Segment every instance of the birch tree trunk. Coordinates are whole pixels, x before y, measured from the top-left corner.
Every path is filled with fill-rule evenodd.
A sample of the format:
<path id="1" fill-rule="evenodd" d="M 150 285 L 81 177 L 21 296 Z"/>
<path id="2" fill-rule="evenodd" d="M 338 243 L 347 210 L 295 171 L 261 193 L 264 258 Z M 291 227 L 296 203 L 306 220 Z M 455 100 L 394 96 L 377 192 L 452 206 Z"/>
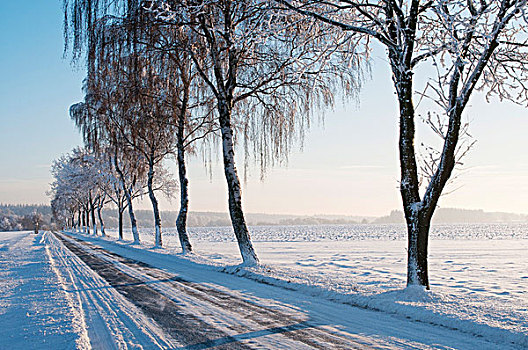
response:
<path id="1" fill-rule="evenodd" d="M 180 208 L 176 223 L 179 238 L 182 249 L 182 253 L 185 254 L 192 252 L 192 246 L 190 242 L 186 228 L 187 217 L 188 213 L 188 205 L 189 201 L 188 196 L 188 181 L 186 171 L 184 141 L 184 135 L 183 133 L 185 125 L 185 113 L 180 113 L 178 120 L 177 143 L 177 155 L 178 169 L 180 188 Z"/>
<path id="2" fill-rule="evenodd" d="M 238 177 L 235 165 L 234 153 L 233 134 L 231 123 L 231 113 L 226 101 L 220 101 L 218 106 L 219 112 L 219 119 L 222 137 L 222 145 L 224 169 L 228 188 L 228 198 L 229 210 L 232 224 L 239 248 L 244 264 L 253 265 L 258 264 L 259 260 L 253 247 L 245 220 L 242 207 L 241 190 L 240 181 Z"/>
<path id="3" fill-rule="evenodd" d="M 92 202 L 90 205 L 91 223 L 92 221 L 93 233 L 96 237 L 97 235 L 97 226 L 95 212 L 96 211 L 95 206 Z"/>
<path id="4" fill-rule="evenodd" d="M 134 243 L 140 243 L 138 228 L 137 230 L 137 220 L 136 220 L 132 202 L 133 201 L 132 194 L 132 189 L 136 181 L 132 181 L 132 185 L 129 189 L 125 184 L 125 177 L 119 166 L 117 159 L 117 149 L 114 158 L 114 165 L 117 172 L 120 178 L 121 186 L 124 192 L 127 203 L 129 214 Z M 119 220 L 121 220 L 120 225 L 121 225 L 120 230 L 120 238 L 123 239 L 122 232 L 122 214 Z"/>
<path id="5" fill-rule="evenodd" d="M 133 208 L 131 192 L 127 189 L 123 189 L 125 190 L 125 196 L 127 201 L 130 220 L 134 243 L 138 243 L 140 242 L 138 229 L 137 226 L 137 222 Z"/>
<path id="6" fill-rule="evenodd" d="M 91 228 L 90 215 L 90 211 L 89 207 L 88 207 L 85 214 L 86 216 L 86 220 L 87 234 L 91 235 Z"/>
<path id="7" fill-rule="evenodd" d="M 84 229 L 84 233 L 86 234 L 90 234 L 89 211 L 87 210 L 85 210 L 83 215 L 84 215 L 83 221 Z"/>
<path id="8" fill-rule="evenodd" d="M 123 213 L 124 209 L 121 204 L 118 207 L 118 226 L 119 232 L 118 230 L 119 236 L 119 240 L 123 240 Z"/>
<path id="9" fill-rule="evenodd" d="M 101 233 L 102 237 L 104 237 L 106 236 L 105 231 L 103 218 L 102 213 L 102 206 L 99 206 L 97 210 L 100 226 Z"/>
<path id="10" fill-rule="evenodd" d="M 243 213 L 241 195 L 241 188 L 235 165 L 234 151 L 233 132 L 231 121 L 234 91 L 237 85 L 237 68 L 240 61 L 232 42 L 233 28 L 231 2 L 225 2 L 222 10 L 225 21 L 221 35 L 228 48 L 223 65 L 215 30 L 209 30 L 215 26 L 210 22 L 211 18 L 199 14 L 201 28 L 208 43 L 212 62 L 212 67 L 216 83 L 216 87 L 212 82 L 208 83 L 215 92 L 217 103 L 218 116 L 222 138 L 222 146 L 224 169 L 228 190 L 228 204 L 232 224 L 244 264 L 251 265 L 259 264 L 258 258 L 251 242 L 250 236 Z M 223 71 L 227 68 L 227 72 Z"/>
<path id="11" fill-rule="evenodd" d="M 155 195 L 153 187 L 154 171 L 154 163 L 152 155 L 149 161 L 149 167 L 147 183 L 149 197 L 151 201 L 153 209 L 154 220 L 155 224 L 155 247 L 162 247 L 161 224 L 161 219 L 159 211 L 159 207 L 157 199 Z"/>

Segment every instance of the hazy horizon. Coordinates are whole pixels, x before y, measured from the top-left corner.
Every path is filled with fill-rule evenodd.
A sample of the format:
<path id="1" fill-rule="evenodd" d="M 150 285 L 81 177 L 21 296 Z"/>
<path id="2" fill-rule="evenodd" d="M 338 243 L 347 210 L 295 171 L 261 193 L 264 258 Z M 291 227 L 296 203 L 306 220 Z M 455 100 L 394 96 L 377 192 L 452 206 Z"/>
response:
<path id="1" fill-rule="evenodd" d="M 316 216 L 325 217 L 330 217 L 334 216 L 339 217 L 375 218 L 387 216 L 394 211 L 402 212 L 402 208 L 394 208 L 389 211 L 381 215 L 361 215 L 353 213 L 348 214 L 330 213 L 315 213 L 297 214 L 285 212 L 257 212 L 245 211 L 245 215 L 258 215 L 281 216 L 295 216 L 318 217 Z M 524 215 L 528 216 L 528 212 L 515 212 L 493 211 L 489 211 L 479 208 L 444 207 L 438 207 L 437 212 L 439 209 L 448 210 L 473 211 L 481 211 L 486 214 L 490 213 L 493 214 L 500 213 L 518 215 Z M 25 206 L 23 205 L 32 206 L 49 206 L 49 203 L 8 203 L 0 202 L 0 206 L 14 206 L 18 205 Z M 200 210 L 191 210 L 190 213 L 200 213 L 223 214 L 229 214 L 228 209 L 222 211 Z M 147 205 L 142 206 L 136 206 L 136 211 L 151 211 L 151 207 Z M 174 208 L 164 208 L 160 210 L 163 212 L 178 212 L 179 210 L 178 206 L 174 206 Z M 105 209 L 116 210 L 116 207 L 110 205 Z"/>

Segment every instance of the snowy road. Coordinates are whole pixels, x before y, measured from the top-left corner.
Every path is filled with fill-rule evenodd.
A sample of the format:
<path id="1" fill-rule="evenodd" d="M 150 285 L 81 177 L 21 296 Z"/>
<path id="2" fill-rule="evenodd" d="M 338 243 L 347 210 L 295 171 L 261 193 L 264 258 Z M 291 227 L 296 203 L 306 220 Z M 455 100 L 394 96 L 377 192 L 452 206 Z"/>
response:
<path id="1" fill-rule="evenodd" d="M 203 284 L 191 282 L 177 276 L 135 260 L 129 259 L 83 241 L 60 234 L 55 234 L 65 246 L 148 317 L 155 321 L 164 332 L 186 349 L 205 349 L 209 348 L 228 349 L 277 348 L 292 349 L 325 349 L 329 348 L 344 349 L 369 348 L 369 342 L 353 340 L 356 337 L 326 325 L 310 322 L 304 314 L 293 309 L 276 306 L 272 308 L 257 304 L 249 297 L 229 293 Z"/>
<path id="2" fill-rule="evenodd" d="M 64 245 L 87 265 L 146 315 L 151 318 L 170 336 L 188 349 L 204 349 L 214 347 L 221 349 L 250 349 L 256 345 L 260 348 L 303 348 L 326 349 L 330 343 L 334 348 L 343 349 L 366 348 L 366 344 L 349 339 L 346 334 L 337 330 L 308 322 L 302 314 L 286 310 L 272 309 L 259 305 L 240 296 L 236 296 L 201 284 L 190 282 L 177 276 L 132 259 L 128 259 L 80 240 L 69 239 L 63 235 L 56 234 Z"/>
<path id="3" fill-rule="evenodd" d="M 296 291 L 260 283 L 244 278 L 209 269 L 204 265 L 175 256 L 126 244 L 117 244 L 92 237 L 48 232 L 37 236 L 27 233 L 13 235 L 5 242 L 0 238 L 0 252 L 7 277 L 21 285 L 26 279 L 28 287 L 14 290 L 10 281 L 0 285 L 8 293 L 0 305 L 0 349 L 52 348 L 57 349 L 156 349 L 160 348 L 183 349 L 450 349 L 509 349 L 509 344 L 501 344 L 466 333 L 423 322 L 415 322 L 400 316 L 362 309 L 303 294 Z M 46 287 L 33 283 L 33 277 L 42 275 Z M 58 311 L 50 318 L 46 313 L 53 305 Z M 29 300 L 32 306 L 26 316 L 24 306 Z M 23 271 L 18 267 L 31 264 L 32 269 Z M 18 315 L 17 323 L 12 326 L 12 315 Z"/>

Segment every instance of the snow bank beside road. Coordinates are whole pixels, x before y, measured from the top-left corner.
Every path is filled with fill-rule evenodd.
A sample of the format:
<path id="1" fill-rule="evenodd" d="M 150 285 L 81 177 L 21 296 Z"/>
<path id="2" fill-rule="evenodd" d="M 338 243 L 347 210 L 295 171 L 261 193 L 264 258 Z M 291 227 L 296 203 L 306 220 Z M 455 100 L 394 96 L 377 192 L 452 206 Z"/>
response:
<path id="1" fill-rule="evenodd" d="M 493 312 L 494 304 L 488 307 L 477 307 L 478 300 L 462 300 L 453 295 L 448 295 L 432 291 L 427 291 L 420 287 L 412 287 L 376 294 L 366 295 L 355 289 L 351 289 L 346 293 L 335 291 L 330 285 L 315 281 L 304 275 L 295 275 L 283 270 L 277 270 L 270 266 L 250 267 L 231 266 L 219 268 L 219 270 L 258 281 L 266 284 L 278 286 L 286 289 L 298 291 L 304 294 L 363 308 L 394 314 L 413 320 L 440 326 L 481 337 L 502 344 L 511 344 L 524 349 L 528 347 L 528 333 L 526 333 L 526 320 L 518 315 L 508 315 L 505 320 Z"/>

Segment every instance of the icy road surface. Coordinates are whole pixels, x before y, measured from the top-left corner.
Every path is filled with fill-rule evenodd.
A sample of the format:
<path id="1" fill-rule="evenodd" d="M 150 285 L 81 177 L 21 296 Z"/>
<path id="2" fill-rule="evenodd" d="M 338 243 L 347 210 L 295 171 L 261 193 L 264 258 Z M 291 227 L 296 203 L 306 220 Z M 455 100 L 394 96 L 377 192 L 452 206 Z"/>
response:
<path id="1" fill-rule="evenodd" d="M 0 313 L 0 349 L 91 349 L 153 349 L 162 348 L 185 349 L 458 349 L 507 349 L 510 345 L 497 343 L 455 330 L 423 322 L 414 322 L 402 317 L 359 308 L 305 295 L 295 291 L 260 283 L 206 268 L 202 265 L 176 257 L 96 240 L 84 241 L 80 235 L 53 234 L 48 232 L 35 235 L 27 233 L 4 233 L 0 235 L 1 292 Z"/>

